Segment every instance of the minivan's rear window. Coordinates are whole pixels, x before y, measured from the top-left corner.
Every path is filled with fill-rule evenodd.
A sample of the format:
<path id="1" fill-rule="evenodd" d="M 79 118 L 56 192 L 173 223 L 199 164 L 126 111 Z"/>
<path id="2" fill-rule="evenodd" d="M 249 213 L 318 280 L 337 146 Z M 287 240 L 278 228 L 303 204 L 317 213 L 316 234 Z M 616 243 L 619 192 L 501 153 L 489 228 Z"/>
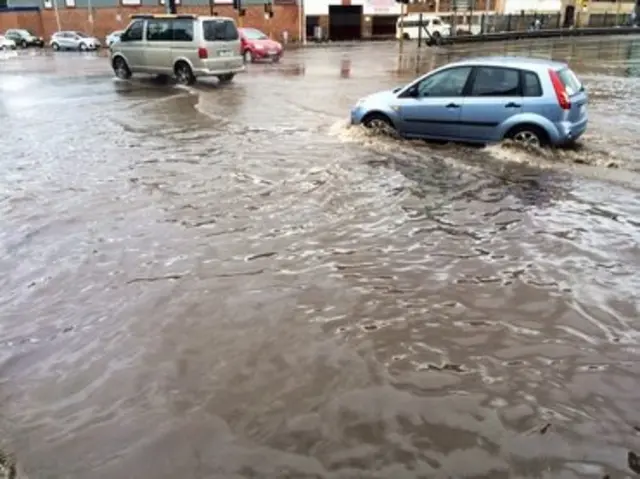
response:
<path id="1" fill-rule="evenodd" d="M 234 22 L 229 20 L 205 20 L 203 23 L 203 33 L 205 41 L 229 41 L 238 40 L 239 34 Z"/>
<path id="2" fill-rule="evenodd" d="M 564 86 L 568 95 L 571 96 L 583 90 L 583 86 L 573 71 L 568 68 L 565 68 L 559 71 L 558 70 L 558 75 Z"/>

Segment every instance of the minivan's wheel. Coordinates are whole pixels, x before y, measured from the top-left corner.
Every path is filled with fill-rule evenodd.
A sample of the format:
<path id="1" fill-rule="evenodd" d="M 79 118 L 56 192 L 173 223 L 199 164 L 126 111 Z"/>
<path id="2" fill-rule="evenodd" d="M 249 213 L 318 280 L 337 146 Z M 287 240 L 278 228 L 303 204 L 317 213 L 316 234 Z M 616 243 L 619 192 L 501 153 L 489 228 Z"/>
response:
<path id="1" fill-rule="evenodd" d="M 510 130 L 506 136 L 508 138 L 519 144 L 527 146 L 536 147 L 545 146 L 548 142 L 546 133 L 540 128 L 534 125 L 518 125 Z"/>
<path id="2" fill-rule="evenodd" d="M 126 62 L 123 58 L 118 56 L 114 59 L 113 64 L 113 69 L 116 76 L 120 79 L 126 80 L 130 78 L 132 74 Z"/>
<path id="3" fill-rule="evenodd" d="M 59 44 L 58 44 L 54 42 L 51 46 L 54 51 L 58 51 L 60 48 Z"/>
<path id="4" fill-rule="evenodd" d="M 375 129 L 387 134 L 393 134 L 397 133 L 394 126 L 392 122 L 386 115 L 379 113 L 372 113 L 367 115 L 363 118 L 362 123 L 366 128 Z"/>
<path id="5" fill-rule="evenodd" d="M 218 76 L 219 82 L 224 84 L 226 83 L 230 83 L 233 79 L 235 75 L 236 74 L 224 74 Z"/>
<path id="6" fill-rule="evenodd" d="M 179 61 L 175 66 L 174 71 L 177 83 L 184 85 L 192 85 L 195 81 L 195 77 L 190 66 L 185 61 Z"/>
<path id="7" fill-rule="evenodd" d="M 27 44 L 26 40 L 22 40 L 20 44 L 23 49 L 26 49 L 28 46 L 28 42 Z"/>
<path id="8" fill-rule="evenodd" d="M 254 60 L 253 55 L 250 50 L 246 50 L 244 53 L 244 62 L 247 63 L 252 63 Z"/>

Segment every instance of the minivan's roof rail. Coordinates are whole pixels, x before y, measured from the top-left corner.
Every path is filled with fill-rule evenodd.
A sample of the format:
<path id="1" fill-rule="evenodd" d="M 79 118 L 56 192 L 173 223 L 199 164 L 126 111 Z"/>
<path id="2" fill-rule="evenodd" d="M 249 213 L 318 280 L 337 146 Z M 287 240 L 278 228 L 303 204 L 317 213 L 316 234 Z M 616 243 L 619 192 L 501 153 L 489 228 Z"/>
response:
<path id="1" fill-rule="evenodd" d="M 190 14 L 135 14 L 131 15 L 131 19 L 150 19 L 161 18 L 182 19 L 196 19 L 198 15 Z"/>

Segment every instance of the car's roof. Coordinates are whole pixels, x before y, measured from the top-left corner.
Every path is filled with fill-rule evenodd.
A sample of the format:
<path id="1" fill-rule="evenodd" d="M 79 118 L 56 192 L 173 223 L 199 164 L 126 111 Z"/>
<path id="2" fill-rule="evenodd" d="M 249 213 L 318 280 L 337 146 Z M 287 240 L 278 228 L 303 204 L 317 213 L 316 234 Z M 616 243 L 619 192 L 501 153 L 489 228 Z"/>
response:
<path id="1" fill-rule="evenodd" d="M 557 69 L 565 67 L 566 63 L 545 59 L 529 57 L 509 56 L 487 56 L 485 57 L 472 57 L 460 60 L 455 64 L 464 65 L 474 65 L 497 66 L 509 66 L 519 68 L 530 68 L 543 67 Z"/>

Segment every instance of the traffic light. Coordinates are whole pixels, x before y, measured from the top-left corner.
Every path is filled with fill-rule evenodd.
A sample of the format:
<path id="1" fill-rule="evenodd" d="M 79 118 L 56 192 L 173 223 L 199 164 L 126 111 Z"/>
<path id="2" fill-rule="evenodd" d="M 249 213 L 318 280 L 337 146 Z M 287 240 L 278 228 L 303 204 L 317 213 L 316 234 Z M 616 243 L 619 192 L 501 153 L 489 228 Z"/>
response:
<path id="1" fill-rule="evenodd" d="M 268 18 L 273 18 L 274 14 L 273 10 L 273 6 L 271 2 L 265 2 L 264 4 L 264 8 L 265 16 L 268 16 Z"/>

